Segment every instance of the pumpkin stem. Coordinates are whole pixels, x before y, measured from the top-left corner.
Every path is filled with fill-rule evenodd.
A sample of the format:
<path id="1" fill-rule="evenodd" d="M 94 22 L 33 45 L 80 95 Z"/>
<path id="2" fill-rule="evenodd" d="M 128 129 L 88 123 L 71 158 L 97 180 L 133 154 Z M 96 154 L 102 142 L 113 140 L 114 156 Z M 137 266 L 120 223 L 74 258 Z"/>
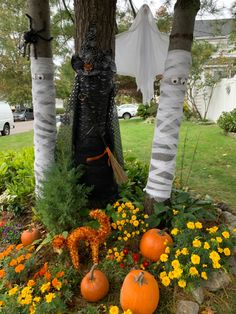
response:
<path id="1" fill-rule="evenodd" d="M 145 279 L 144 278 L 144 273 L 142 270 L 135 278 L 135 282 L 136 282 L 141 286 L 146 283 Z"/>
<path id="2" fill-rule="evenodd" d="M 96 262 L 92 267 L 90 271 L 90 273 L 89 280 L 93 281 L 94 279 L 94 271 L 98 264 Z"/>

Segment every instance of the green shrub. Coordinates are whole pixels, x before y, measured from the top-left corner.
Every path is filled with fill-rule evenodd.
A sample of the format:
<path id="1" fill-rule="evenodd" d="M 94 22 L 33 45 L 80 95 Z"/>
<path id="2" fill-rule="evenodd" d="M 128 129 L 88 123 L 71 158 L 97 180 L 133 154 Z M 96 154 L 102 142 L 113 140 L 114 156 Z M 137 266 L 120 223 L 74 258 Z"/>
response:
<path id="1" fill-rule="evenodd" d="M 57 115 L 62 114 L 66 113 L 65 112 L 65 108 L 56 108 L 56 113 Z"/>
<path id="2" fill-rule="evenodd" d="M 149 117 L 155 117 L 157 113 L 157 109 L 158 105 L 154 102 L 150 102 L 152 103 L 149 105 L 143 104 L 139 105 L 138 111 L 137 115 L 143 118 L 143 119 L 147 119 Z"/>
<path id="3" fill-rule="evenodd" d="M 14 213 L 15 214 L 20 214 L 24 211 L 31 206 L 34 199 L 34 172 L 33 167 L 34 157 L 33 148 L 27 148 L 17 152 L 12 151 L 4 152 L 0 152 L 0 206 L 6 210 Z"/>
<path id="4" fill-rule="evenodd" d="M 232 132 L 236 133 L 236 109 L 233 110 L 229 112 L 223 112 L 219 118 L 217 122 L 220 127 L 226 132 Z"/>

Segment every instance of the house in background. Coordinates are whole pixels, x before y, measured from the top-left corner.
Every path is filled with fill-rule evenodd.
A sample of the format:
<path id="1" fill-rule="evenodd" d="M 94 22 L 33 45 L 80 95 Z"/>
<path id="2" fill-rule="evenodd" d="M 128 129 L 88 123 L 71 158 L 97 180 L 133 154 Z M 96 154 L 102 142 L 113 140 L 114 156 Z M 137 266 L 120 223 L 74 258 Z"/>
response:
<path id="1" fill-rule="evenodd" d="M 202 80 L 204 80 L 204 76 L 207 72 L 218 81 L 213 88 L 213 91 L 211 87 L 194 91 L 195 102 L 199 111 L 203 118 L 206 114 L 206 119 L 211 120 L 216 122 L 223 111 L 230 111 L 236 108 L 236 54 L 235 45 L 230 40 L 230 36 L 235 26 L 235 21 L 232 19 L 222 19 L 218 20 L 196 20 L 195 24 L 194 35 L 195 40 L 200 41 L 206 41 L 216 47 L 217 51 L 213 54 L 210 62 L 205 65 Z"/>

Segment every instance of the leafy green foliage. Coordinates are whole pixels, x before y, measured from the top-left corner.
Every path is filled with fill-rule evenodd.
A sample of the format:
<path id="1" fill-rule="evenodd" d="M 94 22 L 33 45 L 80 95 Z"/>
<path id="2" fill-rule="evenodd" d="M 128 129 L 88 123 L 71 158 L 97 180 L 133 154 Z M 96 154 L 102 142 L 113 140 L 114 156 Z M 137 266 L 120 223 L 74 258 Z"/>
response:
<path id="1" fill-rule="evenodd" d="M 229 112 L 223 112 L 219 118 L 217 122 L 220 127 L 226 132 L 232 132 L 236 133 L 236 109 L 233 110 Z"/>
<path id="2" fill-rule="evenodd" d="M 88 193 L 92 190 L 80 182 L 83 173 L 81 168 L 76 169 L 69 166 L 64 166 L 58 163 L 55 163 L 48 172 L 41 192 L 41 197 L 36 200 L 36 210 L 42 222 L 48 230 L 50 230 L 53 234 L 60 233 L 76 228 L 82 224 L 82 219 L 87 216 L 88 212 L 87 207 Z"/>
<path id="3" fill-rule="evenodd" d="M 9 151 L 5 153 L 0 152 L 0 204 L 2 208 L 15 214 L 21 214 L 26 209 L 30 207 L 34 199 L 34 181 L 33 164 L 34 156 L 32 148 L 28 148 L 17 152 Z"/>
<path id="4" fill-rule="evenodd" d="M 150 105 L 142 104 L 139 106 L 137 115 L 143 118 L 143 119 L 147 119 L 149 117 L 155 117 L 157 112 L 157 107 L 158 107 L 157 103 L 153 102 L 151 102 Z"/>

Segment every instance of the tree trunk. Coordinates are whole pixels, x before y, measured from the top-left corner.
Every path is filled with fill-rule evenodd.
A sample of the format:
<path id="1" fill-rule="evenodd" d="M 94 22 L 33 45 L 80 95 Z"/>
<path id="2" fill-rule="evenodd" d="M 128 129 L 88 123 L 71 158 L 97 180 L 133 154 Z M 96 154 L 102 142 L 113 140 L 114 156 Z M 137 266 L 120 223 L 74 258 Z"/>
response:
<path id="1" fill-rule="evenodd" d="M 119 133 L 119 128 L 116 110 L 114 103 L 114 97 L 115 91 L 113 79 L 115 72 L 114 54 L 115 32 L 115 22 L 116 0 L 75 0 L 76 34 L 76 38 L 75 42 L 76 52 L 72 59 L 72 65 L 77 74 L 76 79 L 75 88 L 73 94 L 73 134 L 72 142 L 74 161 L 76 166 L 82 164 L 85 171 L 83 179 L 86 184 L 94 187 L 90 199 L 92 206 L 102 206 L 117 196 L 117 186 L 113 174 L 111 159 L 106 149 L 107 147 L 114 152 L 116 145 L 116 138 L 115 134 Z"/>
<path id="2" fill-rule="evenodd" d="M 36 43 L 30 45 L 31 55 L 32 94 L 33 98 L 34 118 L 34 136 L 35 158 L 34 168 L 35 172 L 36 188 L 36 193 L 39 194 L 42 180 L 43 181 L 45 172 L 54 160 L 54 152 L 56 140 L 55 98 L 55 92 L 53 79 L 54 69 L 52 58 L 52 53 L 50 40 L 50 17 L 49 0 L 28 0 L 28 13 L 32 20 L 32 28 L 36 31 L 40 31 Z"/>
<path id="3" fill-rule="evenodd" d="M 179 130 L 183 114 L 183 105 L 187 84 L 187 79 L 191 63 L 191 47 L 193 39 L 193 33 L 195 18 L 200 6 L 200 0 L 178 0 L 175 5 L 173 23 L 170 39 L 169 49 L 163 77 L 160 88 L 160 98 L 152 149 L 152 154 L 147 185 L 145 189 L 147 194 L 147 199 L 151 198 L 158 202 L 167 201 L 170 197 L 175 169 Z M 150 212 L 150 206 L 146 210 Z M 147 202 L 150 204 L 154 202 Z"/>

